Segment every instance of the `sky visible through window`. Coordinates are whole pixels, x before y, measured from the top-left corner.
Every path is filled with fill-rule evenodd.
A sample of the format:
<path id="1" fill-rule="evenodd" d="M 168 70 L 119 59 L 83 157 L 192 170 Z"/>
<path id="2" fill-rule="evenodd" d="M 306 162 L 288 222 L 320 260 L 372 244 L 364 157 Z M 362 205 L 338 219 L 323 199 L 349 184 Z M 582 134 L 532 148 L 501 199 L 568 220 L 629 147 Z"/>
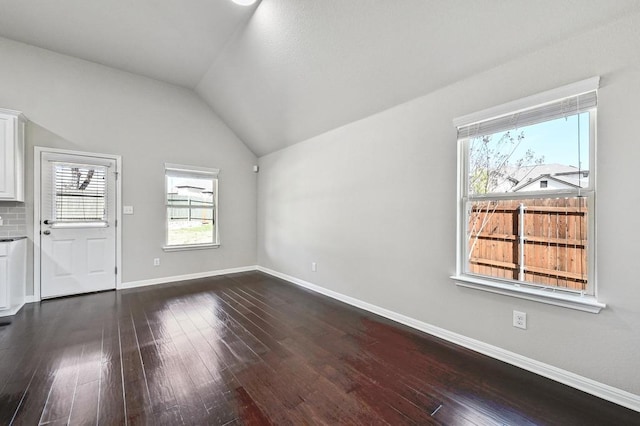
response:
<path id="1" fill-rule="evenodd" d="M 524 157 L 529 148 L 533 153 L 535 158 L 544 157 L 543 164 L 559 164 L 573 166 L 582 170 L 589 170 L 589 112 L 574 115 L 524 127 L 512 131 L 512 137 L 522 132 L 524 137 L 510 157 L 510 164 Z M 501 132 L 492 136 L 492 141 L 498 141 L 505 132 Z"/>

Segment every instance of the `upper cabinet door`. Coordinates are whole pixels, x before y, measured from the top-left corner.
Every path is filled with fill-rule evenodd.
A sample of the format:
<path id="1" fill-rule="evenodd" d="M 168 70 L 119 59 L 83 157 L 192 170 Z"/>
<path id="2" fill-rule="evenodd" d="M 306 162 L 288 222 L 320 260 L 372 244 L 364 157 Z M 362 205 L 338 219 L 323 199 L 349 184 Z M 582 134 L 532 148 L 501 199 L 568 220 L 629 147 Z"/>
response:
<path id="1" fill-rule="evenodd" d="M 0 200 L 24 201 L 24 125 L 25 121 L 22 115 L 18 112 L 0 109 L 0 165 L 2 166 L 0 170 Z"/>

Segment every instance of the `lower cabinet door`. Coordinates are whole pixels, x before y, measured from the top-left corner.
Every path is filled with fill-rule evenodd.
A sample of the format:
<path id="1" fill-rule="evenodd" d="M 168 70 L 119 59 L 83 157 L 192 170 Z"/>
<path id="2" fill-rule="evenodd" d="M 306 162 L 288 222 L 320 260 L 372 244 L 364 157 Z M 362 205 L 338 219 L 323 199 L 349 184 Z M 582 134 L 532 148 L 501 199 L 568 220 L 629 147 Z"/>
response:
<path id="1" fill-rule="evenodd" d="M 9 273 L 8 256 L 2 256 L 0 253 L 0 309 L 7 309 L 10 307 L 9 290 Z"/>

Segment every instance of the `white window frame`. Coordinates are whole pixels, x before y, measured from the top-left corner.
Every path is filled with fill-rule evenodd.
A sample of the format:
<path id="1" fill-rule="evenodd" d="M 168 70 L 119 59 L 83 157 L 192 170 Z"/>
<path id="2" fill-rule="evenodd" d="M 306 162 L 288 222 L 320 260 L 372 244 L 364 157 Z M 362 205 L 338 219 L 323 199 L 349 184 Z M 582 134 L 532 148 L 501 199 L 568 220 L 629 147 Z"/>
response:
<path id="1" fill-rule="evenodd" d="M 164 251 L 178 251 L 217 248 L 220 246 L 219 230 L 218 181 L 219 169 L 168 163 L 165 163 L 164 168 L 165 229 L 164 243 L 163 248 Z M 189 177 L 201 179 L 206 178 L 211 179 L 213 183 L 213 220 L 214 224 L 213 243 L 171 245 L 168 244 L 169 226 L 168 201 L 167 184 L 169 175 Z"/>
<path id="2" fill-rule="evenodd" d="M 468 147 L 469 139 L 458 139 L 457 230 L 457 251 L 456 274 L 450 277 L 460 286 L 594 313 L 598 313 L 607 306 L 597 300 L 595 241 L 596 237 L 595 226 L 596 196 L 596 109 L 590 112 L 589 187 L 578 190 L 563 190 L 553 191 L 553 195 L 586 196 L 588 205 L 588 231 L 587 252 L 588 266 L 587 277 L 588 293 L 581 293 L 527 283 L 521 281 L 490 277 L 467 273 L 467 218 L 465 211 L 468 198 Z M 599 76 L 521 99 L 472 114 L 457 118 L 453 121 L 456 128 L 471 125 L 533 108 L 570 97 L 597 90 L 599 86 Z M 522 194 L 512 193 L 495 193 L 485 196 L 474 196 L 473 199 L 484 198 L 488 200 L 538 198 L 549 196 L 549 191 L 529 191 Z"/>

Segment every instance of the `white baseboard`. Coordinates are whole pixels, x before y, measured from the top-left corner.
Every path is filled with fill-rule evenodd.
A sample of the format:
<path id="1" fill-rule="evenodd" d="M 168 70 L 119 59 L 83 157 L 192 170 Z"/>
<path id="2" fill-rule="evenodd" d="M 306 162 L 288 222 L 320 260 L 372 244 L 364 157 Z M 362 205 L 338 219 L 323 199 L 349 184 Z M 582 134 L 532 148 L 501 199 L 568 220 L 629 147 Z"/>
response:
<path id="1" fill-rule="evenodd" d="M 175 276 L 164 277 L 137 281 L 123 282 L 118 288 L 118 290 L 141 287 L 167 283 L 195 279 L 204 278 L 228 274 L 243 272 L 253 271 L 257 270 L 257 266 L 253 265 L 251 266 L 239 267 L 220 270 L 209 271 Z"/>
<path id="2" fill-rule="evenodd" d="M 20 309 L 24 306 L 24 302 L 23 304 L 16 305 L 8 309 L 0 311 L 0 317 L 12 316 L 21 310 Z"/>
<path id="3" fill-rule="evenodd" d="M 533 359 L 515 353 L 432 325 L 392 311 L 322 287 L 311 283 L 258 265 L 257 270 L 356 307 L 373 313 L 461 346 L 561 383 L 633 410 L 640 412 L 640 396 L 596 381 Z"/>
<path id="4" fill-rule="evenodd" d="M 257 266 L 253 265 L 249 266 L 233 268 L 220 270 L 208 271 L 197 273 L 157 278 L 152 279 L 126 282 L 122 282 L 116 289 L 120 290 L 141 287 L 180 281 L 202 278 L 211 277 L 221 275 L 243 272 L 253 271 L 257 270 Z M 27 295 L 25 298 L 25 303 L 34 303 L 41 301 L 34 295 Z"/>

